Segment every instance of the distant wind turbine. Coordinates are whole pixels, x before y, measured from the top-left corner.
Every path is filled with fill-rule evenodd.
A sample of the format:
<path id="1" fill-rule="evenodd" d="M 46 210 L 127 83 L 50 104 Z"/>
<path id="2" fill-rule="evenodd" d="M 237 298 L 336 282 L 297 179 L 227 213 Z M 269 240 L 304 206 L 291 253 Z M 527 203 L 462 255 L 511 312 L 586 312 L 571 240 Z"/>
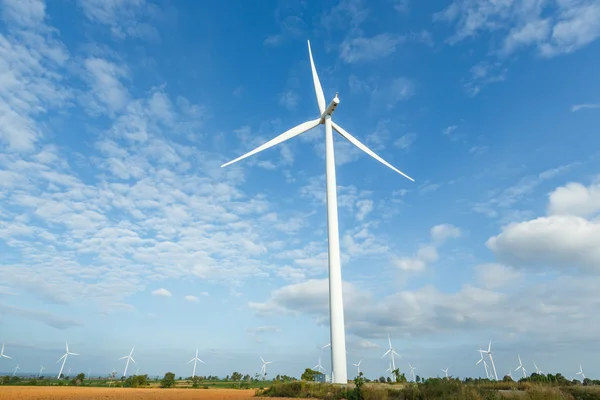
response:
<path id="1" fill-rule="evenodd" d="M 67 376 L 69 376 L 70 378 L 71 373 L 71 369 L 72 371 L 71 367 L 70 367 L 67 372 Z"/>
<path id="2" fill-rule="evenodd" d="M 2 346 L 0 352 L 0 358 L 3 358 L 12 359 L 11 357 L 5 354 L 4 353 L 4 343 L 2 343 Z"/>
<path id="3" fill-rule="evenodd" d="M 441 369 L 441 372 L 442 370 L 445 374 L 445 378 L 448 378 L 448 368 L 444 369 Z"/>
<path id="4" fill-rule="evenodd" d="M 221 166 L 225 167 L 267 149 L 299 135 L 322 124 L 325 125 L 326 193 L 327 205 L 329 280 L 330 332 L 332 347 L 332 364 L 334 383 L 347 383 L 346 347 L 341 266 L 339 237 L 336 174 L 335 166 L 333 130 L 357 147 L 381 163 L 414 182 L 414 180 L 384 160 L 340 126 L 332 121 L 332 115 L 339 103 L 337 93 L 328 106 L 326 106 L 324 94 L 318 77 L 309 42 L 308 43 L 309 54 L 314 86 L 320 115 L 315 119 L 301 123 L 253 150 Z"/>
<path id="5" fill-rule="evenodd" d="M 42 372 L 45 368 L 42 364 L 38 377 L 41 377 Z"/>
<path id="6" fill-rule="evenodd" d="M 79 354 L 77 353 L 69 352 L 68 344 L 66 341 L 66 353 L 56 362 L 63 360 L 63 362 L 59 371 L 57 379 L 61 379 L 60 378 L 61 375 L 67 359 L 69 354 L 70 355 L 79 356 Z"/>
<path id="7" fill-rule="evenodd" d="M 266 376 L 267 374 L 267 366 L 268 364 L 272 363 L 272 361 L 268 361 L 268 362 L 263 359 L 261 355 L 260 357 L 261 361 L 262 361 L 261 374 L 263 374 L 263 376 Z"/>
<path id="8" fill-rule="evenodd" d="M 354 362 L 352 365 L 357 367 L 357 376 L 360 376 L 360 365 L 362 361 L 362 358 L 358 363 L 354 364 Z"/>
<path id="9" fill-rule="evenodd" d="M 483 356 L 484 351 L 480 349 L 479 351 L 480 353 L 480 360 L 476 362 L 476 366 L 477 365 L 482 362 L 483 362 L 484 367 L 487 379 L 490 379 L 490 375 L 489 373 L 487 364 Z"/>
<path id="10" fill-rule="evenodd" d="M 487 351 L 483 350 L 480 350 L 480 352 L 484 352 L 489 356 L 491 363 L 494 375 L 496 381 L 498 381 L 498 379 L 494 363 L 491 350 L 491 340 L 489 343 L 488 349 Z"/>
<path id="11" fill-rule="evenodd" d="M 391 368 L 392 371 L 396 369 L 394 355 L 398 356 L 400 359 L 401 357 L 395 350 L 392 345 L 390 336 L 388 334 L 388 337 L 389 349 L 383 354 L 381 358 L 383 358 L 387 355 L 390 354 Z"/>
<path id="12" fill-rule="evenodd" d="M 507 374 L 507 376 L 511 377 L 512 380 L 512 372 L 510 369 Z"/>
<path id="13" fill-rule="evenodd" d="M 321 364 L 321 356 L 319 356 L 318 360 L 318 364 L 314 367 L 312 368 L 315 368 L 318 372 L 325 371 L 325 369 Z"/>
<path id="14" fill-rule="evenodd" d="M 523 373 L 523 377 L 526 378 L 527 376 L 527 372 L 525 368 L 522 364 L 521 357 L 520 359 L 520 355 L 518 355 L 519 366 L 515 369 L 515 372 L 521 369 Z"/>
<path id="15" fill-rule="evenodd" d="M 126 359 L 127 359 L 126 365 L 125 368 L 123 375 L 123 377 L 126 377 L 126 373 L 128 368 L 129 361 L 131 361 L 134 363 L 136 363 L 134 359 L 132 358 L 132 354 L 134 350 L 135 346 L 133 346 L 129 354 L 123 357 L 119 358 L 119 360 Z"/>
<path id="16" fill-rule="evenodd" d="M 579 372 L 576 373 L 576 375 L 581 375 L 582 377 L 582 383 L 584 379 L 585 381 L 585 376 L 583 372 L 581 364 L 580 363 L 580 368 Z"/>
<path id="17" fill-rule="evenodd" d="M 205 362 L 198 358 L 198 349 L 197 347 L 195 357 L 189 361 L 188 360 L 188 364 L 192 362 L 193 360 L 194 364 L 192 376 L 193 379 L 195 376 L 197 361 L 199 361 L 204 364 L 205 364 Z"/>
<path id="18" fill-rule="evenodd" d="M 88 369 L 88 374 L 87 375 L 89 380 L 91 376 L 91 368 Z"/>
<path id="19" fill-rule="evenodd" d="M 12 376 L 15 376 L 18 369 L 19 370 L 20 368 L 19 363 L 15 368 L 15 369 Z"/>
<path id="20" fill-rule="evenodd" d="M 533 362 L 534 366 L 536 370 L 536 374 L 540 375 L 543 374 L 543 371 L 540 370 L 536 364 L 534 360 Z"/>
<path id="21" fill-rule="evenodd" d="M 414 382 L 415 380 L 416 382 L 415 376 L 414 369 L 415 371 L 416 367 L 414 367 L 409 363 L 408 363 L 411 370 L 410 369 L 410 374 L 412 377 Z"/>

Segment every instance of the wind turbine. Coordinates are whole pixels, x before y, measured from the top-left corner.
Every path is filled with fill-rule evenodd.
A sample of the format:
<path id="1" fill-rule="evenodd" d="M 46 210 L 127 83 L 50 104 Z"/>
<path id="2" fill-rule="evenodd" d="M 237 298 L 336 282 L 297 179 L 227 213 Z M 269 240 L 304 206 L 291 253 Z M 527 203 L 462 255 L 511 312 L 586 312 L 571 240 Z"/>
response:
<path id="1" fill-rule="evenodd" d="M 408 363 L 411 370 L 409 374 L 412 376 L 414 382 L 415 380 L 416 382 L 415 376 L 414 369 L 415 371 L 416 367 L 414 367 L 409 363 Z"/>
<path id="2" fill-rule="evenodd" d="M 12 376 L 15 376 L 18 369 L 19 370 L 20 368 L 19 363 L 15 368 L 15 369 Z"/>
<path id="3" fill-rule="evenodd" d="M 476 366 L 477 365 L 483 361 L 484 369 L 485 367 L 486 378 L 489 379 L 490 379 L 490 375 L 489 373 L 487 364 L 483 357 L 483 355 L 484 351 L 480 349 L 479 351 L 480 353 L 480 360 L 476 362 Z"/>
<path id="4" fill-rule="evenodd" d="M 582 377 L 582 383 L 584 379 L 585 381 L 585 376 L 583 372 L 581 364 L 580 365 L 580 371 L 575 374 L 577 375 L 581 375 Z"/>
<path id="5" fill-rule="evenodd" d="M 126 377 L 126 373 L 128 368 L 128 365 L 130 360 L 135 363 L 136 363 L 134 359 L 132 358 L 132 354 L 134 350 L 135 346 L 133 346 L 129 354 L 123 357 L 119 358 L 119 360 L 126 359 L 127 359 L 126 365 L 125 368 L 123 375 L 123 377 Z"/>
<path id="6" fill-rule="evenodd" d="M 197 347 L 195 357 L 189 361 L 188 360 L 188 364 L 194 361 L 194 365 L 193 369 L 192 378 L 196 377 L 195 376 L 195 373 L 196 369 L 197 361 L 199 361 L 204 364 L 205 364 L 205 362 L 198 358 L 198 349 Z"/>
<path id="7" fill-rule="evenodd" d="M 513 371 L 509 370 L 507 376 L 509 376 L 512 380 L 512 372 Z"/>
<path id="8" fill-rule="evenodd" d="M 45 368 L 42 364 L 38 377 L 41 377 L 42 372 Z"/>
<path id="9" fill-rule="evenodd" d="M 494 375 L 496 381 L 498 381 L 498 379 L 494 363 L 491 350 L 491 340 L 489 343 L 488 349 L 487 351 L 483 350 L 479 350 L 480 352 L 484 352 L 489 356 L 491 363 Z"/>
<path id="10" fill-rule="evenodd" d="M 525 378 L 527 377 L 527 372 L 525 368 L 522 364 L 522 362 L 520 358 L 520 355 L 518 355 L 519 365 L 515 370 L 515 371 L 519 371 L 517 370 L 522 369 L 524 379 Z"/>
<path id="11" fill-rule="evenodd" d="M 253 150 L 221 166 L 224 167 L 295 137 L 321 124 L 325 125 L 327 218 L 328 232 L 329 291 L 330 317 L 330 332 L 332 347 L 332 366 L 334 378 L 334 383 L 347 383 L 347 373 L 345 331 L 340 254 L 336 184 L 336 177 L 334 153 L 333 130 L 360 149 L 383 164 L 412 181 L 414 180 L 384 160 L 336 123 L 332 121 L 332 114 L 339 103 L 337 92 L 330 104 L 326 107 L 325 98 L 313 59 L 309 40 L 308 47 L 314 86 L 320 115 L 315 119 L 304 122 L 290 129 Z"/>
<path id="12" fill-rule="evenodd" d="M 135 375 L 138 376 L 139 374 L 139 366 L 136 370 Z"/>
<path id="13" fill-rule="evenodd" d="M 261 355 L 260 357 L 261 361 L 262 361 L 261 374 L 263 374 L 263 376 L 266 376 L 267 374 L 267 366 L 268 364 L 272 363 L 272 361 L 268 361 L 268 362 L 263 359 Z"/>
<path id="14" fill-rule="evenodd" d="M 88 374 L 87 375 L 89 380 L 90 378 L 91 372 L 91 368 L 88 369 Z"/>
<path id="15" fill-rule="evenodd" d="M 536 374 L 540 375 L 543 374 L 543 371 L 540 370 L 534 361 L 533 362 L 534 366 L 536 370 Z"/>
<path id="16" fill-rule="evenodd" d="M 69 376 L 70 378 L 71 374 L 71 367 L 70 367 L 67 372 L 67 376 Z"/>
<path id="17" fill-rule="evenodd" d="M 354 364 L 354 362 L 352 365 L 357 367 L 357 376 L 360 376 L 360 365 L 362 361 L 362 358 L 358 363 Z"/>
<path id="18" fill-rule="evenodd" d="M 2 346 L 0 352 L 0 358 L 2 358 L 13 359 L 9 356 L 4 354 L 4 343 L 2 343 Z"/>
<path id="19" fill-rule="evenodd" d="M 443 371 L 445 374 L 445 378 L 448 378 L 448 368 L 444 369 L 446 370 L 442 369 L 440 370 Z"/>
<path id="20" fill-rule="evenodd" d="M 321 372 L 321 370 L 325 371 L 324 367 L 321 364 L 321 357 L 319 356 L 318 360 L 318 364 L 314 367 L 312 368 L 316 368 L 318 372 Z"/>
<path id="21" fill-rule="evenodd" d="M 77 353 L 69 352 L 68 344 L 66 341 L 66 353 L 60 358 L 56 361 L 58 362 L 61 360 L 63 360 L 63 362 L 59 371 L 57 379 L 61 379 L 60 378 L 61 375 L 67 359 L 69 354 L 70 355 L 79 356 L 79 354 Z"/>
<path id="22" fill-rule="evenodd" d="M 388 337 L 389 349 L 383 354 L 381 358 L 383 358 L 387 355 L 390 354 L 391 363 L 391 367 L 392 371 L 396 369 L 394 355 L 397 355 L 400 359 L 401 357 L 395 350 L 392 346 L 390 337 L 388 334 Z"/>

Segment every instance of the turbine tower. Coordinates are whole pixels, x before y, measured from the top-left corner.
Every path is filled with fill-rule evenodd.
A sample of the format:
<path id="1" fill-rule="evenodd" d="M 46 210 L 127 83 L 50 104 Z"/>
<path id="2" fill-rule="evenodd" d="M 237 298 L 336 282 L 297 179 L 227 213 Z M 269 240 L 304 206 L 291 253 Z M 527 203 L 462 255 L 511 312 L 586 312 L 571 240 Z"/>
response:
<path id="1" fill-rule="evenodd" d="M 0 358 L 3 358 L 12 359 L 11 357 L 5 354 L 4 353 L 4 343 L 2 343 L 2 346 L 0 352 Z"/>
<path id="2" fill-rule="evenodd" d="M 494 363 L 491 350 L 491 340 L 489 343 L 488 350 L 479 350 L 480 352 L 484 352 L 489 356 L 491 363 L 494 375 L 496 381 L 498 381 L 498 379 Z"/>
<path id="3" fill-rule="evenodd" d="M 410 374 L 412 377 L 414 382 L 415 380 L 416 382 L 415 376 L 414 369 L 415 371 L 416 367 L 414 367 L 409 363 L 408 362 L 410 369 Z"/>
<path id="4" fill-rule="evenodd" d="M 63 362 L 60 369 L 58 374 L 57 379 L 61 379 L 60 378 L 61 375 L 67 359 L 69 354 L 70 355 L 79 356 L 79 354 L 77 353 L 69 352 L 68 344 L 66 341 L 66 353 L 56 362 L 63 360 Z"/>
<path id="5" fill-rule="evenodd" d="M 523 373 L 523 377 L 526 378 L 527 376 L 527 372 L 525 368 L 522 364 L 522 362 L 520 358 L 520 355 L 518 355 L 519 365 L 515 370 L 515 372 L 521 369 Z"/>
<path id="6" fill-rule="evenodd" d="M 39 373 L 38 378 L 41 377 L 42 371 L 46 368 L 42 365 Z"/>
<path id="7" fill-rule="evenodd" d="M 134 350 L 135 346 L 133 346 L 129 354 L 123 357 L 119 358 L 119 360 L 126 359 L 127 359 L 126 365 L 125 368 L 123 375 L 123 377 L 126 377 L 126 373 L 128 368 L 128 365 L 130 360 L 135 363 L 136 363 L 134 359 L 132 358 L 132 354 Z"/>
<path id="8" fill-rule="evenodd" d="M 391 343 L 391 339 L 389 335 L 388 336 L 389 349 L 383 354 L 381 358 L 383 358 L 387 355 L 390 354 L 390 363 L 391 361 L 390 367 L 393 372 L 396 369 L 394 355 L 396 355 L 400 358 L 402 357 L 396 352 Z"/>
<path id="9" fill-rule="evenodd" d="M 198 358 L 198 349 L 197 347 L 195 357 L 189 361 L 188 360 L 188 364 L 194 361 L 194 365 L 193 369 L 192 378 L 196 377 L 195 376 L 195 373 L 196 369 L 197 361 L 199 361 L 204 364 L 205 364 L 205 362 Z"/>
<path id="10" fill-rule="evenodd" d="M 487 364 L 483 357 L 483 355 L 484 351 L 480 349 L 479 351 L 480 353 L 480 360 L 476 362 L 476 366 L 477 365 L 482 362 L 483 362 L 484 368 L 485 368 L 486 378 L 489 379 L 490 379 L 490 375 L 489 373 Z"/>
<path id="11" fill-rule="evenodd" d="M 384 160 L 333 121 L 331 117 L 339 103 L 339 99 L 336 95 L 328 106 L 326 106 L 325 99 L 313 59 L 309 40 L 308 43 L 309 56 L 319 112 L 318 118 L 305 122 L 292 128 L 253 150 L 221 166 L 224 167 L 297 136 L 321 124 L 325 124 L 326 176 L 326 188 L 327 210 L 329 278 L 330 333 L 331 341 L 332 374 L 334 383 L 347 384 L 347 373 L 345 331 L 339 237 L 335 162 L 334 153 L 333 130 L 360 149 L 383 164 L 412 181 L 414 180 Z"/>
<path id="12" fill-rule="evenodd" d="M 357 376 L 360 376 L 360 365 L 362 361 L 362 358 L 358 363 L 354 364 L 354 362 L 352 365 L 357 367 Z"/>

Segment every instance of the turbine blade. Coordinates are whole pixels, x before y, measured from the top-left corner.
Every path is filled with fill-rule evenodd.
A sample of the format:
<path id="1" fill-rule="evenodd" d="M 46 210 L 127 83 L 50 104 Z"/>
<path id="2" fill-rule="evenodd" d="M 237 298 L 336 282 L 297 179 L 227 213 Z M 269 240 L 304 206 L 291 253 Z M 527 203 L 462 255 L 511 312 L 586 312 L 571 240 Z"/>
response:
<path id="1" fill-rule="evenodd" d="M 381 358 L 385 357 L 389 352 L 390 354 L 391 349 L 390 349 L 384 353 Z"/>
<path id="2" fill-rule="evenodd" d="M 120 358 L 118 359 L 120 360 L 128 358 L 128 356 L 125 356 Z"/>
<path id="3" fill-rule="evenodd" d="M 320 118 L 313 120 L 307 121 L 292 128 L 271 140 L 251 151 L 231 161 L 226 163 L 221 166 L 222 168 L 255 154 L 266 149 L 281 143 L 305 132 L 315 127 L 320 124 Z"/>
<path id="4" fill-rule="evenodd" d="M 206 363 L 200 359 L 197 360 L 204 364 Z"/>
<path id="5" fill-rule="evenodd" d="M 261 355 L 260 358 L 263 363 L 265 362 L 263 358 L 262 357 Z"/>
<path id="6" fill-rule="evenodd" d="M 130 359 L 133 363 L 137 363 L 136 362 L 131 356 Z"/>
<path id="7" fill-rule="evenodd" d="M 10 359 L 13 359 L 11 357 L 3 354 L 2 357 Z"/>
<path id="8" fill-rule="evenodd" d="M 389 348 L 392 349 L 391 338 L 389 334 L 388 336 Z"/>
<path id="9" fill-rule="evenodd" d="M 68 354 L 78 356 L 81 354 L 75 353 L 70 353 Z"/>
<path id="10" fill-rule="evenodd" d="M 351 135 L 337 124 L 335 122 L 331 121 L 333 129 L 337 131 L 338 133 L 357 147 L 378 161 L 401 175 L 414 182 L 414 179 L 405 174 L 390 164 L 375 153 L 357 139 Z"/>
<path id="11" fill-rule="evenodd" d="M 308 47 L 312 73 L 313 77 L 314 86 L 316 94 L 318 106 L 319 108 L 320 114 L 323 114 L 326 108 L 325 100 L 323 90 L 320 83 L 314 62 L 310 45 L 310 41 L 308 41 Z"/>
<path id="12" fill-rule="evenodd" d="M 67 356 L 67 354 L 64 355 L 60 358 L 57 360 L 57 363 L 61 361 L 61 360 Z"/>
<path id="13" fill-rule="evenodd" d="M 195 360 L 196 359 L 191 359 L 191 360 L 186 363 L 188 364 Z"/>

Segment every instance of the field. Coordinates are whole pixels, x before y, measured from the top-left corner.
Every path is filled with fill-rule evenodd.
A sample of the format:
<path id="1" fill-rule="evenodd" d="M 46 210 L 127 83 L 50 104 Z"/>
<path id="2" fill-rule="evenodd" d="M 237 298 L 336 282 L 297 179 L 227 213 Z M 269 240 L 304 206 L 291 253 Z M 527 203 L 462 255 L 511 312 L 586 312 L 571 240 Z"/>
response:
<path id="1" fill-rule="evenodd" d="M 27 386 L 0 386 L 0 400 L 114 400 L 118 399 L 129 400 L 186 400 L 190 399 L 201 400 L 235 400 L 260 399 L 254 396 L 255 391 L 251 389 L 246 390 L 228 389 L 165 389 L 151 388 L 135 389 L 131 388 L 79 387 L 66 386 L 62 387 L 52 386 L 41 387 Z"/>

